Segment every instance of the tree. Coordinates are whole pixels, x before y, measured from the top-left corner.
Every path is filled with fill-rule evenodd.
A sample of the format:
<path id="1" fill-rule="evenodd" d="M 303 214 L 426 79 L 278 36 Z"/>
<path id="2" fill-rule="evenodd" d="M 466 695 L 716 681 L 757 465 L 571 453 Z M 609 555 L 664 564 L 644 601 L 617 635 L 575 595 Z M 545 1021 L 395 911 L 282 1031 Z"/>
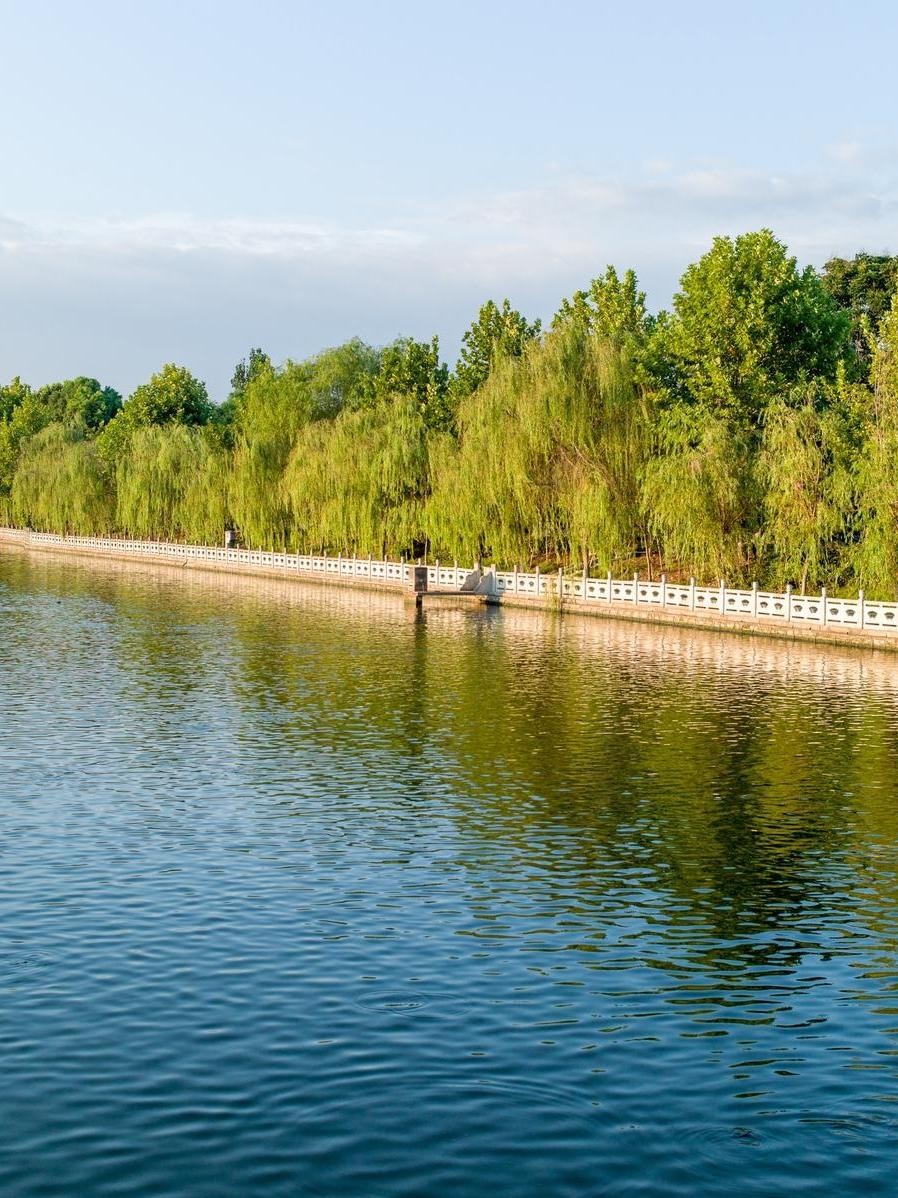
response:
<path id="1" fill-rule="evenodd" d="M 84 425 L 55 422 L 47 426 L 24 442 L 12 485 L 11 509 L 15 522 L 42 530 L 79 535 L 93 535 L 110 530 L 114 523 L 114 502 L 110 485 L 101 468 L 94 442 L 86 438 Z"/>
<path id="2" fill-rule="evenodd" d="M 849 347 L 849 321 L 811 267 L 799 272 L 796 261 L 768 229 L 734 238 L 716 237 L 710 250 L 684 273 L 671 318 L 658 329 L 666 376 L 676 399 L 728 414 L 759 428 L 765 407 L 774 396 L 803 379 L 818 378 L 832 380 Z"/>
<path id="3" fill-rule="evenodd" d="M 249 382 L 265 371 L 270 371 L 272 367 L 271 357 L 260 348 L 254 346 L 250 351 L 247 359 L 242 359 L 235 368 L 231 381 L 231 394 L 229 398 L 233 400 L 241 398 Z"/>
<path id="4" fill-rule="evenodd" d="M 553 319 L 553 328 L 574 322 L 582 325 L 587 331 L 615 344 L 640 342 L 653 325 L 647 314 L 645 293 L 639 290 L 635 271 L 628 269 L 621 279 L 615 268 L 609 264 L 604 274 L 593 279 L 588 289 L 575 292 L 571 299 L 565 299 Z"/>
<path id="5" fill-rule="evenodd" d="M 857 488 L 861 535 L 854 554 L 855 571 L 862 585 L 882 596 L 894 597 L 898 588 L 898 292 L 889 312 L 881 322 L 879 340 L 873 356 L 872 369 L 873 393 L 865 429 L 863 449 L 859 461 Z"/>
<path id="6" fill-rule="evenodd" d="M 8 417 L 0 421 L 0 496 L 10 495 L 13 479 L 22 448 L 29 439 L 54 422 L 52 409 L 27 387 L 22 389 Z"/>
<path id="7" fill-rule="evenodd" d="M 132 427 L 142 427 L 175 423 L 191 426 L 206 424 L 212 415 L 212 409 L 205 384 L 190 373 L 189 369 L 168 363 L 146 383 L 139 386 L 129 398 L 122 411 L 122 415 Z"/>
<path id="8" fill-rule="evenodd" d="M 366 389 L 364 402 L 371 404 L 391 401 L 403 396 L 413 397 L 429 430 L 445 430 L 452 427 L 454 416 L 449 394 L 449 373 L 447 365 L 440 361 L 438 337 L 434 336 L 429 343 L 402 337 L 381 351 L 379 368 Z"/>
<path id="9" fill-rule="evenodd" d="M 485 556 L 502 561 L 531 561 L 547 556 L 584 565 L 596 560 L 603 568 L 633 554 L 639 530 L 638 480 L 647 443 L 646 407 L 627 348 L 589 330 L 578 321 L 561 324 L 519 358 L 507 357 L 498 363 L 486 381 L 462 401 L 458 414 L 458 445 L 432 457 L 433 491 L 426 514 L 429 539 L 457 556 Z"/>
<path id="10" fill-rule="evenodd" d="M 881 322 L 889 311 L 893 295 L 898 289 L 898 256 L 872 255 L 861 251 L 853 259 L 833 258 L 826 263 L 821 276 L 823 285 L 839 306 L 850 314 L 850 333 L 862 378 L 868 378 L 872 358 L 871 343 L 875 343 Z"/>
<path id="11" fill-rule="evenodd" d="M 0 386 L 0 421 L 9 420 L 15 410 L 25 398 L 32 394 L 31 389 L 28 385 L 22 382 L 20 378 L 16 375 L 8 385 Z"/>
<path id="12" fill-rule="evenodd" d="M 134 433 L 140 428 L 164 426 L 173 423 L 190 427 L 205 425 L 213 418 L 214 409 L 208 398 L 206 386 L 187 369 L 173 364 L 167 364 L 146 383 L 138 386 L 123 406 L 102 430 L 98 438 L 98 449 L 108 471 L 114 472 L 117 464 L 127 455 Z"/>
<path id="13" fill-rule="evenodd" d="M 653 425 L 654 447 L 643 473 L 642 501 L 650 534 L 661 544 L 663 561 L 668 568 L 686 568 L 697 576 L 738 577 L 745 569 L 748 546 L 757 505 L 752 490 L 751 458 L 746 436 L 719 412 L 677 404 L 655 410 Z"/>
<path id="14" fill-rule="evenodd" d="M 527 343 L 539 336 L 541 325 L 539 320 L 531 323 L 517 311 L 511 308 L 510 302 L 506 297 L 499 308 L 491 299 L 481 307 L 477 317 L 462 338 L 462 347 L 452 382 L 452 390 L 459 399 L 470 394 L 485 381 L 499 360 L 509 357 L 520 357 Z"/>
<path id="15" fill-rule="evenodd" d="M 813 587 L 827 581 L 841 548 L 840 535 L 848 530 L 853 510 L 854 488 L 853 465 L 854 449 L 851 424 L 835 390 L 817 382 L 798 386 L 790 394 L 774 401 L 768 408 L 758 469 L 763 490 L 762 546 L 771 554 L 778 585 L 796 581 L 805 595 L 809 582 Z"/>
<path id="16" fill-rule="evenodd" d="M 47 406 L 54 419 L 68 425 L 79 425 L 88 430 L 97 430 L 103 427 L 115 416 L 122 406 L 121 395 L 111 387 L 103 387 L 96 379 L 80 376 L 73 379 L 47 385 L 37 393 L 39 400 Z"/>

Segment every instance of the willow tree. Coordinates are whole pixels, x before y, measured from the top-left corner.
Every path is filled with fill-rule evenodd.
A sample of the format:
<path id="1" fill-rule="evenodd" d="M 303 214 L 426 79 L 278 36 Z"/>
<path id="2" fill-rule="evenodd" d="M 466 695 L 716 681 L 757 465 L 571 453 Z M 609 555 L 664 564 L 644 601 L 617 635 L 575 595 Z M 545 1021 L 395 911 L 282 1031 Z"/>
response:
<path id="1" fill-rule="evenodd" d="M 616 559 L 632 556 L 638 536 L 638 477 L 647 443 L 645 409 L 629 349 L 593 333 L 577 320 L 557 326 L 542 342 L 532 342 L 520 358 L 504 360 L 480 388 L 462 402 L 458 414 L 459 443 L 455 453 L 435 455 L 432 466 L 433 492 L 427 510 L 427 526 L 432 541 L 457 556 L 484 555 L 500 560 L 535 560 L 543 556 L 608 566 Z"/>
<path id="2" fill-rule="evenodd" d="M 300 430 L 318 421 L 334 418 L 344 407 L 353 405 L 368 385 L 377 364 L 376 352 L 357 339 L 302 363 L 286 362 L 282 368 L 263 368 L 247 381 L 239 402 L 236 420 L 236 444 L 231 496 L 234 518 L 244 539 L 249 544 L 273 550 L 297 543 L 289 506 L 282 484 L 284 472 Z"/>
<path id="3" fill-rule="evenodd" d="M 852 522 L 854 491 L 854 451 L 850 423 L 838 405 L 839 392 L 822 385 L 808 383 L 768 406 L 759 463 L 759 479 L 763 492 L 762 550 L 768 558 L 776 584 L 797 583 L 804 595 L 809 583 L 815 587 L 840 575 L 842 541 Z"/>
<path id="4" fill-rule="evenodd" d="M 863 446 L 857 474 L 858 509 L 861 534 L 853 555 L 854 569 L 860 584 L 879 597 L 894 597 L 898 591 L 898 292 L 890 311 L 882 321 L 873 357 L 871 374 L 873 389 L 863 435 Z"/>
<path id="5" fill-rule="evenodd" d="M 119 461 L 116 474 L 117 522 L 121 530 L 136 537 L 160 540 L 188 539 L 210 543 L 218 542 L 228 519 L 226 453 L 205 431 L 176 424 L 138 428 L 131 436 L 129 453 Z"/>
<path id="6" fill-rule="evenodd" d="M 753 506 L 746 487 L 750 476 L 750 457 L 746 442 L 723 416 L 703 409 L 678 406 L 658 412 L 654 421 L 653 452 L 643 471 L 642 503 L 650 533 L 660 546 L 663 564 L 667 570 L 687 570 L 697 576 L 742 577 L 746 566 L 746 516 Z"/>
<path id="7" fill-rule="evenodd" d="M 344 411 L 334 420 L 311 423 L 300 431 L 284 476 L 283 492 L 300 545 L 352 555 L 411 553 L 422 540 L 423 508 L 428 486 L 428 453 L 430 432 L 416 395 L 401 395 L 357 409 Z"/>
<path id="8" fill-rule="evenodd" d="M 14 476 L 10 505 L 12 517 L 17 524 L 42 530 L 79 535 L 93 535 L 111 530 L 114 522 L 114 498 L 94 442 L 85 439 L 83 427 L 53 423 L 32 437 L 25 444 Z"/>

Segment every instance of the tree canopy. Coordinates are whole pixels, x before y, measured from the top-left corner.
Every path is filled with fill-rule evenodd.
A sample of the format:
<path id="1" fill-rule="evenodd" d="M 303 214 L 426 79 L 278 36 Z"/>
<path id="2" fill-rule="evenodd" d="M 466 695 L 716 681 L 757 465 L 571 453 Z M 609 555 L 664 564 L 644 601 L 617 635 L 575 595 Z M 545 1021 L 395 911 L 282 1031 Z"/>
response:
<path id="1" fill-rule="evenodd" d="M 45 528 L 217 541 L 227 525 L 249 545 L 355 554 L 440 554 L 451 557 L 741 580 L 838 589 L 862 585 L 878 597 L 898 594 L 898 335 L 894 259 L 867 255 L 831 260 L 821 274 L 800 265 L 769 229 L 718 239 L 683 275 L 669 311 L 651 314 L 634 271 L 609 267 L 561 303 L 547 332 L 505 300 L 485 302 L 464 334 L 454 371 L 442 360 L 439 341 L 405 337 L 377 347 L 355 338 L 304 359 L 277 364 L 256 347 L 237 366 L 225 404 L 211 404 L 204 384 L 183 366 L 166 365 L 122 403 L 114 390 L 84 376 L 34 389 L 17 377 L 0 389 L 0 519 Z"/>

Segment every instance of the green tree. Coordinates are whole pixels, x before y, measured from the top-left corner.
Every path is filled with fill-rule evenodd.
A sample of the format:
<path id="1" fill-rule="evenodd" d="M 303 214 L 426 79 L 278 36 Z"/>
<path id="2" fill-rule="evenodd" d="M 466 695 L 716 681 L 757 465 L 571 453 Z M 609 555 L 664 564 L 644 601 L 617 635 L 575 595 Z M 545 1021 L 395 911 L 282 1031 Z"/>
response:
<path id="1" fill-rule="evenodd" d="M 843 536 L 848 530 L 854 510 L 854 447 L 851 422 L 835 388 L 815 382 L 797 386 L 791 393 L 772 402 L 768 407 L 759 462 L 763 499 L 762 547 L 770 554 L 778 586 L 797 582 L 803 595 L 810 584 L 815 587 L 838 575 Z"/>
<path id="2" fill-rule="evenodd" d="M 890 310 L 892 298 L 898 288 L 898 256 L 876 255 L 862 252 L 849 259 L 834 257 L 826 263 L 821 276 L 823 285 L 839 306 L 850 314 L 850 327 L 851 337 L 862 377 L 868 377 L 872 356 L 871 344 L 875 343 L 881 322 Z"/>
<path id="3" fill-rule="evenodd" d="M 504 358 L 521 356 L 528 342 L 539 336 L 541 326 L 540 321 L 530 322 L 519 312 L 511 308 L 510 302 L 506 297 L 500 307 L 491 299 L 480 308 L 477 318 L 463 336 L 462 347 L 452 382 L 453 392 L 459 399 L 470 394 L 485 381 L 498 361 Z"/>
<path id="4" fill-rule="evenodd" d="M 159 427 L 172 423 L 191 427 L 205 425 L 213 418 L 214 409 L 208 398 L 206 386 L 187 369 L 173 364 L 167 364 L 146 383 L 138 386 L 122 407 L 102 430 L 98 438 L 98 448 L 110 474 L 114 473 L 118 464 L 128 453 L 133 435 L 139 428 Z"/>
<path id="5" fill-rule="evenodd" d="M 560 325 L 539 342 L 532 342 L 522 356 L 502 359 L 482 386 L 463 400 L 458 411 L 458 447 L 443 445 L 432 456 L 432 495 L 425 514 L 429 540 L 458 557 L 480 556 L 502 561 L 533 561 L 546 557 L 583 564 L 594 561 L 605 568 L 634 552 L 639 530 L 639 477 L 647 444 L 646 406 L 627 348 L 589 331 L 581 322 L 571 321 Z"/>
<path id="6" fill-rule="evenodd" d="M 879 340 L 873 356 L 872 369 L 873 390 L 865 424 L 863 449 L 859 459 L 857 486 L 861 534 L 854 553 L 855 572 L 862 585 L 881 597 L 895 597 L 898 586 L 898 292 L 891 308 L 881 322 Z"/>
<path id="7" fill-rule="evenodd" d="M 248 384 L 261 373 L 272 369 L 271 357 L 260 348 L 254 346 L 250 351 L 248 357 L 240 361 L 235 368 L 231 381 L 231 393 L 229 398 L 239 400 L 243 395 Z"/>
<path id="8" fill-rule="evenodd" d="M 167 364 L 146 383 L 139 386 L 129 398 L 122 411 L 122 415 L 133 428 L 175 423 L 191 426 L 206 424 L 212 415 L 212 409 L 205 384 L 195 377 L 188 369 L 172 364 Z"/>
<path id="9" fill-rule="evenodd" d="M 26 388 L 19 396 L 8 417 L 0 421 L 0 496 L 10 495 L 14 475 L 21 451 L 29 439 L 54 422 L 54 410 L 42 401 L 39 395 Z"/>
<path id="10" fill-rule="evenodd" d="M 849 321 L 811 267 L 802 270 L 768 229 L 734 238 L 716 237 L 710 250 L 684 273 L 671 318 L 659 329 L 669 380 L 676 399 L 728 413 L 759 428 L 769 400 L 803 379 L 820 378 L 832 380 L 848 349 Z"/>
<path id="11" fill-rule="evenodd" d="M 553 327 L 577 322 L 588 331 L 613 344 L 640 343 L 653 325 L 647 313 L 645 293 L 639 290 L 636 274 L 629 268 L 621 279 L 614 266 L 608 265 L 604 274 L 593 279 L 588 289 L 576 291 L 571 298 L 563 301 L 553 320 Z"/>
<path id="12" fill-rule="evenodd" d="M 24 442 L 12 485 L 11 510 L 16 523 L 47 531 L 78 535 L 94 535 L 112 530 L 114 524 L 114 505 L 111 487 L 101 467 L 94 442 L 86 438 L 84 424 L 65 424 L 57 422 L 47 426 Z"/>
<path id="13" fill-rule="evenodd" d="M 440 361 L 439 340 L 435 335 L 430 342 L 418 341 L 412 338 L 402 338 L 381 350 L 378 372 L 371 379 L 363 401 L 372 405 L 393 400 L 401 396 L 409 396 L 413 398 L 423 416 L 426 427 L 433 430 L 451 429 L 454 418 L 453 406 L 449 393 L 449 373 L 447 365 Z"/>
<path id="14" fill-rule="evenodd" d="M 654 448 L 643 470 L 642 503 L 650 536 L 660 545 L 665 568 L 689 572 L 698 577 L 739 578 L 745 573 L 757 502 L 752 487 L 751 455 L 745 432 L 732 425 L 721 412 L 678 405 L 656 408 L 652 423 Z"/>
<path id="15" fill-rule="evenodd" d="M 23 400 L 32 394 L 31 389 L 28 385 L 22 382 L 17 375 L 6 386 L 0 386 L 0 421 L 9 420 L 15 410 Z"/>
<path id="16" fill-rule="evenodd" d="M 78 424 L 89 430 L 98 430 L 103 427 L 115 416 L 122 406 L 121 395 L 111 387 L 103 387 L 96 379 L 81 376 L 73 379 L 47 385 L 37 393 L 39 400 L 45 404 L 54 419 L 68 425 Z"/>

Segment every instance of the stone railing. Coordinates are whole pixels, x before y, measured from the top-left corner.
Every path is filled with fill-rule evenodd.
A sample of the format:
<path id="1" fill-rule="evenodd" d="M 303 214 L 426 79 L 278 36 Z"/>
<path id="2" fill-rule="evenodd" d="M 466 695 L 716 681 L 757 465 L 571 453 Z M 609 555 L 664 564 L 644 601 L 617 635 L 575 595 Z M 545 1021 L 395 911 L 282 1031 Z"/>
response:
<path id="1" fill-rule="evenodd" d="M 560 575 L 544 575 L 514 571 L 496 571 L 495 588 L 498 594 L 557 599 L 559 588 L 564 599 L 582 602 L 681 613 L 693 613 L 784 624 L 788 623 L 857 630 L 898 631 L 898 604 L 867 600 L 862 591 L 855 600 L 830 598 L 825 590 L 818 596 L 799 596 L 788 586 L 784 593 L 761 590 L 756 583 L 748 590 L 729 587 L 722 580 L 718 587 L 699 587 L 692 581 L 687 584 L 669 582 L 664 578 L 654 583 L 635 578 L 627 580 L 583 576 L 573 579 Z"/>
<path id="2" fill-rule="evenodd" d="M 788 587 L 784 593 L 761 590 L 756 584 L 750 589 L 734 589 L 722 582 L 716 587 L 698 587 L 693 580 L 688 584 L 632 579 L 597 578 L 584 574 L 573 578 L 562 573 L 540 573 L 450 566 L 438 563 L 426 563 L 428 589 L 479 593 L 500 602 L 505 598 L 555 604 L 560 600 L 575 605 L 612 607 L 623 615 L 628 611 L 667 613 L 670 617 L 695 615 L 768 625 L 794 625 L 809 628 L 898 634 L 898 603 L 866 600 L 862 591 L 856 599 L 832 599 L 824 592 L 816 596 L 797 595 Z M 409 588 L 412 578 L 410 563 L 385 559 L 296 554 L 110 538 L 65 536 L 12 529 L 0 529 L 1 536 L 29 546 L 66 548 L 132 557 L 189 561 L 238 569 L 276 571 L 287 576 L 309 576 L 332 580 Z"/>

